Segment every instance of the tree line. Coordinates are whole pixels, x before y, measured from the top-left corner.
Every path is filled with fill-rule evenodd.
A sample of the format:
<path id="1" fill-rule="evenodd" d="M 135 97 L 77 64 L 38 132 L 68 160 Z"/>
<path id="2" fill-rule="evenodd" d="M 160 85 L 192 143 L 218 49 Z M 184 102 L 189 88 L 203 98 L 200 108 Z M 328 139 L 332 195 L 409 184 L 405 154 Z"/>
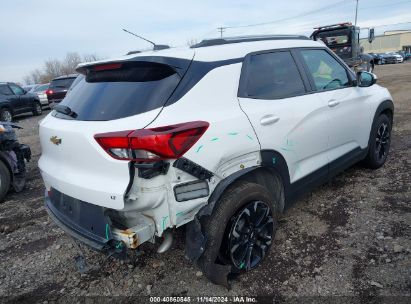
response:
<path id="1" fill-rule="evenodd" d="M 101 60 L 102 58 L 95 54 L 87 54 L 82 56 L 76 52 L 70 52 L 62 59 L 50 59 L 46 60 L 41 68 L 34 69 L 26 75 L 23 79 L 26 84 L 31 84 L 48 83 L 53 79 L 60 76 L 75 73 L 75 69 L 79 63 L 92 61 Z"/>

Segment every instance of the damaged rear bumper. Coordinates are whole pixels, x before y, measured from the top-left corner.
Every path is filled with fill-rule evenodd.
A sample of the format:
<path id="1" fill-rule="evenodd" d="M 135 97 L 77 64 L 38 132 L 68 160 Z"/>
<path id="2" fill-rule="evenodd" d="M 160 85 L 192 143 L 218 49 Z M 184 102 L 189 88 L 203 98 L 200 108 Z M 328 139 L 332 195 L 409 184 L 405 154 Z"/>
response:
<path id="1" fill-rule="evenodd" d="M 131 249 L 135 249 L 144 242 L 149 241 L 154 242 L 155 226 L 154 222 L 147 217 L 139 213 L 133 214 L 133 225 L 128 228 L 120 229 L 114 226 L 110 213 L 110 209 L 85 202 L 66 195 L 52 188 L 48 193 L 46 190 L 45 202 L 45 206 L 50 216 L 60 228 L 76 239 L 93 248 L 100 251 L 121 252 L 127 248 Z"/>
<path id="2" fill-rule="evenodd" d="M 110 219 L 104 215 L 104 208 L 99 206 L 94 205 L 69 197 L 54 189 L 48 193 L 46 190 L 45 201 L 45 206 L 48 213 L 55 223 L 67 233 L 76 239 L 97 250 L 103 251 L 110 248 L 109 242 L 112 238 L 112 235 L 110 225 Z"/>

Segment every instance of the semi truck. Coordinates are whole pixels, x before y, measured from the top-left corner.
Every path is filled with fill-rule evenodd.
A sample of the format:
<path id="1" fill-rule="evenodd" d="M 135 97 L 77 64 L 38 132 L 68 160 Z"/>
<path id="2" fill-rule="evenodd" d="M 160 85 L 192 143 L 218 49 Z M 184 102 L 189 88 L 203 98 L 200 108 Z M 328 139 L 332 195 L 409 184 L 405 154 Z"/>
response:
<path id="1" fill-rule="evenodd" d="M 349 22 L 329 25 L 313 28 L 316 30 L 311 34 L 310 38 L 316 41 L 321 41 L 325 44 L 342 59 L 347 63 L 347 65 L 356 71 L 365 71 L 372 72 L 374 68 L 373 56 L 363 53 L 359 38 L 360 32 L 360 28 Z M 368 41 L 371 43 L 374 38 L 374 29 L 369 29 Z"/>

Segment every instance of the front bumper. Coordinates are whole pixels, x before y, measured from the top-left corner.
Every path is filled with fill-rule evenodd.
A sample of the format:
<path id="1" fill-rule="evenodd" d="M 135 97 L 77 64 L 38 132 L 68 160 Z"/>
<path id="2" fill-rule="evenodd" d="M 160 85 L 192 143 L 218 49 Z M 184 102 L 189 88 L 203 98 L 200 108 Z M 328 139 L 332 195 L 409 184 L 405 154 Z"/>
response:
<path id="1" fill-rule="evenodd" d="M 97 250 L 108 250 L 112 245 L 112 236 L 110 220 L 104 213 L 104 208 L 81 201 L 68 196 L 54 189 L 53 189 L 48 193 L 46 190 L 45 203 L 46 209 L 50 216 L 60 228 L 76 239 Z"/>

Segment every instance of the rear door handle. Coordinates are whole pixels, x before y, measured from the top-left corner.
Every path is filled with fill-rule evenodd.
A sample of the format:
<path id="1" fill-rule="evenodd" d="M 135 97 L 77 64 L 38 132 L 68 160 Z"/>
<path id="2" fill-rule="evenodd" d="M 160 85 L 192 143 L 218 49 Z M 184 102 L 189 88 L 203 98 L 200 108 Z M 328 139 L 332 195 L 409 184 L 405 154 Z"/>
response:
<path id="1" fill-rule="evenodd" d="M 329 101 L 328 104 L 329 107 L 333 107 L 337 106 L 340 102 L 336 100 L 333 99 Z"/>
<path id="2" fill-rule="evenodd" d="M 260 121 L 260 124 L 263 125 L 268 125 L 273 124 L 279 121 L 280 119 L 279 117 L 272 115 L 267 115 L 263 117 L 262 117 Z"/>

